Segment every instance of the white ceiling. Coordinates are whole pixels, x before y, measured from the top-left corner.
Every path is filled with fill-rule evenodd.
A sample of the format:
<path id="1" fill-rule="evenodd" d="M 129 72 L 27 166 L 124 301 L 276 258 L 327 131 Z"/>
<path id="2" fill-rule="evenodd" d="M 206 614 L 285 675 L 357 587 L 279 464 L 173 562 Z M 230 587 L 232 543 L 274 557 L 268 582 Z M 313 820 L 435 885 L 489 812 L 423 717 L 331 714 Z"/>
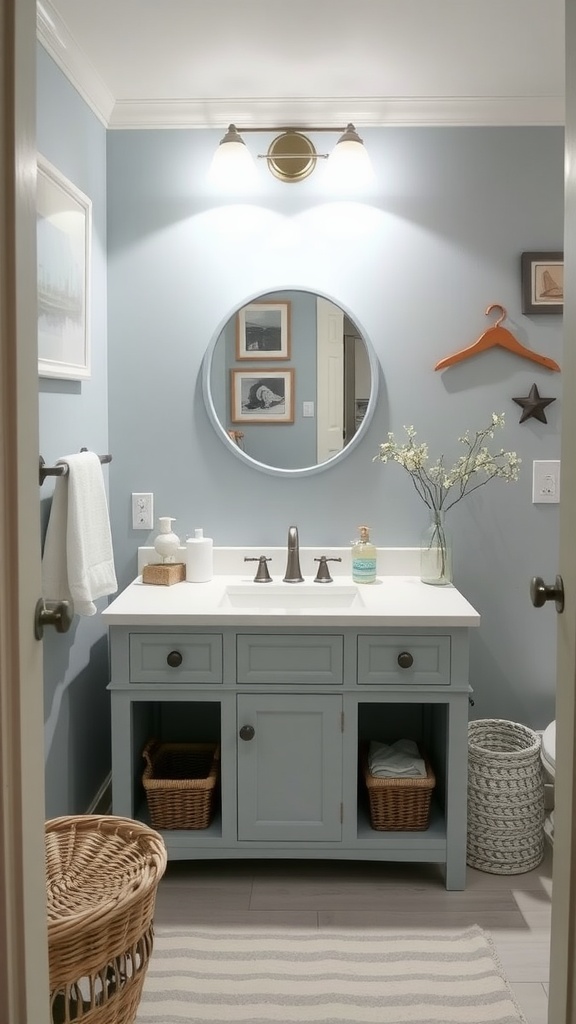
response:
<path id="1" fill-rule="evenodd" d="M 359 127 L 392 124 L 562 124 L 564 119 L 564 0 L 96 0 L 38 0 L 38 35 L 41 42 L 105 124 L 111 127 L 222 127 L 233 121 L 243 126 L 341 124 L 352 121 Z"/>

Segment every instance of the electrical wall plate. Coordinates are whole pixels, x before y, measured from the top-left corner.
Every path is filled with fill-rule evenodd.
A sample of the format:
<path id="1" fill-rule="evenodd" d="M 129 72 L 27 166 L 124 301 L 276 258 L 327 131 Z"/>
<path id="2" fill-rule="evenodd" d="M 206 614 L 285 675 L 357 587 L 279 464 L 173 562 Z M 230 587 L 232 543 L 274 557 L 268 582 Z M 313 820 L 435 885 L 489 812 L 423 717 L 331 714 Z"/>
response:
<path id="1" fill-rule="evenodd" d="M 154 521 L 153 514 L 153 494 L 148 492 L 140 492 L 138 493 L 132 493 L 132 528 L 136 530 L 152 530 Z"/>
<path id="2" fill-rule="evenodd" d="M 558 503 L 560 500 L 560 460 L 535 460 L 533 463 L 533 482 L 532 503 Z"/>

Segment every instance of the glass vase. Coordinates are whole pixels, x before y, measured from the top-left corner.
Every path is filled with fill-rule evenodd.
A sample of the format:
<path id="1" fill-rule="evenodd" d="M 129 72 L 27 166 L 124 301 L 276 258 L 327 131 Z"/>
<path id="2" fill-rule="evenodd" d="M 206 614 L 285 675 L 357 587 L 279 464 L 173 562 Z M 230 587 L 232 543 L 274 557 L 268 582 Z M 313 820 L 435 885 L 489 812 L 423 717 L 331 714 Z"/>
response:
<path id="1" fill-rule="evenodd" d="M 444 512 L 432 510 L 430 514 L 430 520 L 421 540 L 421 579 L 423 583 L 440 586 L 450 585 L 452 581 L 452 548 L 450 535 L 445 526 Z"/>

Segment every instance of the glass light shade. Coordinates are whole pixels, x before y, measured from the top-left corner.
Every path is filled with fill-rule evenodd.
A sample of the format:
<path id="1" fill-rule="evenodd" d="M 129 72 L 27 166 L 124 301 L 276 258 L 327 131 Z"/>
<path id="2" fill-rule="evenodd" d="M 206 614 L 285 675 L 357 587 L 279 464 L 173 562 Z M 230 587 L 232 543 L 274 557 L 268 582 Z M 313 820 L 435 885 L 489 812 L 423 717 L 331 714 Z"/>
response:
<path id="1" fill-rule="evenodd" d="M 365 186 L 374 181 L 374 173 L 369 156 L 353 125 L 349 124 L 327 160 L 326 177 L 331 186 L 345 188 L 353 188 Z"/>
<path id="2" fill-rule="evenodd" d="M 216 150 L 209 171 L 209 180 L 214 184 L 229 189 L 242 189 L 254 184 L 257 178 L 256 165 L 249 151 L 234 125 L 230 125 L 229 129 Z"/>

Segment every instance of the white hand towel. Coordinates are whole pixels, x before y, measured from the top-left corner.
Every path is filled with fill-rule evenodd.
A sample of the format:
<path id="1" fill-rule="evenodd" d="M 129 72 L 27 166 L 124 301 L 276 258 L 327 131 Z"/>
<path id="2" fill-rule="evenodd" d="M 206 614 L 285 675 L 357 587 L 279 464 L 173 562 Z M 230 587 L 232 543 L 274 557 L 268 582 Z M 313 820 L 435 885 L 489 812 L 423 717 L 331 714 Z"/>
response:
<path id="1" fill-rule="evenodd" d="M 375 777 L 426 777 L 426 768 L 424 760 L 421 756 L 417 745 L 414 741 L 407 739 L 401 739 L 390 745 L 371 740 L 368 753 L 368 765 L 370 773 Z"/>
<path id="2" fill-rule="evenodd" d="M 45 541 L 42 565 L 43 595 L 46 600 L 72 600 L 77 615 L 94 615 L 97 610 L 93 602 L 100 597 L 114 593 L 118 590 L 114 564 L 110 526 L 101 464 L 98 456 L 90 451 L 63 457 L 57 462 L 68 466 L 67 475 L 57 477 Z"/>

